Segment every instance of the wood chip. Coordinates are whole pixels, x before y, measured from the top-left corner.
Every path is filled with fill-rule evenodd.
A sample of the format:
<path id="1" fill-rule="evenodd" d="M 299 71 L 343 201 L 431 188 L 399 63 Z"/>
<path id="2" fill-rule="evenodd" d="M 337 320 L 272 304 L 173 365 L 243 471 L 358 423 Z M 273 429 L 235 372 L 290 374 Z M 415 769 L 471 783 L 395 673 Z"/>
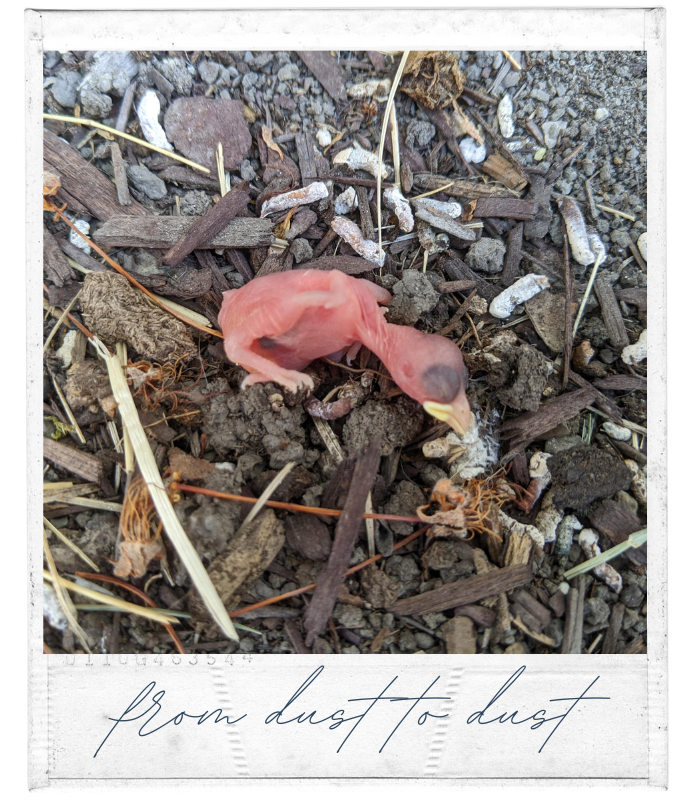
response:
<path id="1" fill-rule="evenodd" d="M 573 350 L 573 309 L 574 297 L 573 290 L 573 277 L 569 252 L 568 236 L 564 233 L 564 275 L 565 279 L 564 312 L 564 346 L 562 387 L 566 388 L 569 378 L 570 367 Z"/>
<path id="2" fill-rule="evenodd" d="M 297 51 L 298 56 L 326 90 L 336 103 L 341 102 L 347 102 L 347 94 L 345 89 L 346 73 L 337 63 L 334 57 L 327 51 Z"/>
<path id="3" fill-rule="evenodd" d="M 295 142 L 301 177 L 303 186 L 307 186 L 317 180 L 317 170 L 315 160 L 314 146 L 310 130 L 306 132 L 299 131 L 295 135 Z"/>
<path id="4" fill-rule="evenodd" d="M 600 271 L 594 283 L 595 292 L 601 307 L 601 312 L 608 332 L 611 345 L 617 349 L 621 349 L 630 344 L 629 339 L 618 303 L 611 285 L 610 273 Z"/>
<path id="5" fill-rule="evenodd" d="M 205 250 L 195 250 L 194 254 L 201 267 L 210 274 L 212 279 L 211 283 L 212 289 L 219 303 L 224 299 L 220 296 L 225 292 L 231 289 L 231 287 L 221 271 L 211 251 Z"/>
<path id="6" fill-rule="evenodd" d="M 77 449 L 69 445 L 46 438 L 44 438 L 43 453 L 45 458 L 57 466 L 90 482 L 99 483 L 107 472 L 106 464 L 94 455 Z"/>
<path id="7" fill-rule="evenodd" d="M 583 389 L 592 390 L 594 394 L 596 405 L 609 416 L 618 424 L 622 424 L 623 417 L 620 410 L 614 401 L 604 395 L 600 390 L 574 371 L 570 370 L 568 378 L 569 382 L 573 383 Z"/>
<path id="8" fill-rule="evenodd" d="M 525 200 L 509 197 L 481 197 L 477 201 L 473 216 L 476 218 L 500 218 L 522 220 L 533 220 L 536 210 L 536 203 L 531 200 Z"/>
<path id="9" fill-rule="evenodd" d="M 171 267 L 176 266 L 188 255 L 196 249 L 206 247 L 209 242 L 226 227 L 228 223 L 238 216 L 242 210 L 246 208 L 249 201 L 249 186 L 248 182 L 242 182 L 234 187 L 202 216 L 197 218 L 178 242 L 163 256 L 163 263 Z"/>
<path id="10" fill-rule="evenodd" d="M 286 252 L 279 254 L 275 253 L 268 255 L 256 274 L 257 278 L 267 275 L 291 270 L 293 267 L 293 255 L 288 249 Z M 301 266 L 307 266 L 305 264 Z"/>
<path id="11" fill-rule="evenodd" d="M 621 603 L 617 603 L 613 605 L 610 615 L 608 626 L 602 646 L 601 653 L 605 655 L 617 653 L 617 643 L 621 629 L 625 611 L 625 606 Z"/>
<path id="12" fill-rule="evenodd" d="M 523 223 L 519 222 L 509 231 L 507 249 L 504 264 L 500 279 L 501 286 L 508 287 L 519 277 L 520 271 L 520 264 L 522 257 Z M 481 201 L 477 201 L 477 207 Z"/>
<path id="13" fill-rule="evenodd" d="M 484 183 L 478 179 L 455 178 L 427 173 L 418 172 L 414 170 L 414 185 L 424 191 L 431 191 L 440 188 L 446 195 L 461 198 L 467 200 L 471 200 L 486 196 L 512 198 L 512 194 L 502 187 Z"/>
<path id="14" fill-rule="evenodd" d="M 45 225 L 43 227 L 43 254 L 44 272 L 47 278 L 57 286 L 61 287 L 76 278 L 75 272 L 69 264 L 57 241 Z"/>
<path id="15" fill-rule="evenodd" d="M 643 288 L 626 288 L 615 292 L 615 295 L 618 300 L 637 307 L 641 311 L 647 312 L 647 290 Z"/>
<path id="16" fill-rule="evenodd" d="M 313 258 L 317 259 L 324 254 L 331 242 L 339 235 L 331 228 L 329 228 L 320 241 L 313 250 Z"/>
<path id="17" fill-rule="evenodd" d="M 640 529 L 642 525 L 639 519 L 628 506 L 618 500 L 607 499 L 591 507 L 587 512 L 590 524 L 601 534 L 609 538 L 613 544 L 618 544 L 627 539 L 630 534 Z"/>
<path id="18" fill-rule="evenodd" d="M 380 72 L 384 70 L 386 65 L 386 58 L 384 54 L 376 51 L 366 51 L 368 57 L 375 71 Z"/>
<path id="19" fill-rule="evenodd" d="M 442 625 L 440 630 L 445 635 L 447 654 L 477 654 L 476 626 L 469 616 L 455 616 Z"/>
<path id="20" fill-rule="evenodd" d="M 578 415 L 580 411 L 592 402 L 595 396 L 595 389 L 582 389 L 564 394 L 544 404 L 536 411 L 523 414 L 515 419 L 506 421 L 501 427 L 501 438 L 512 440 L 510 454 L 515 448 L 519 449 L 542 434 L 571 419 Z"/>
<path id="21" fill-rule="evenodd" d="M 130 220 L 142 217 L 150 217 L 152 213 L 134 200 L 129 206 L 122 206 L 119 202 L 115 186 L 103 172 L 83 159 L 79 152 L 48 130 L 44 130 L 44 161 L 50 165 L 50 169 L 60 175 L 62 189 L 72 197 L 78 200 L 82 207 L 99 220 L 104 221 L 118 215 L 127 215 Z M 56 198 L 60 199 L 60 190 Z"/>
<path id="22" fill-rule="evenodd" d="M 473 242 L 476 238 L 476 229 L 462 224 L 451 218 L 439 213 L 437 213 L 426 207 L 419 207 L 414 209 L 414 213 L 417 218 L 426 222 L 433 227 L 443 231 L 464 241 Z"/>
<path id="23" fill-rule="evenodd" d="M 117 247 L 138 247 L 164 249 L 174 246 L 200 218 L 180 216 L 151 216 L 139 218 L 116 215 L 110 218 L 94 235 L 94 240 L 102 246 Z M 232 220 L 206 244 L 199 246 L 211 249 L 226 248 L 251 248 L 269 245 L 274 242 L 273 223 L 269 219 L 247 218 L 238 218 Z"/>
<path id="24" fill-rule="evenodd" d="M 514 600 L 524 608 L 531 617 L 536 621 L 534 625 L 529 625 L 527 620 L 521 616 L 524 622 L 530 627 L 534 628 L 538 633 L 548 626 L 552 619 L 552 612 L 543 605 L 528 592 L 522 589 L 514 593 Z"/>
<path id="25" fill-rule="evenodd" d="M 500 289 L 487 281 L 478 273 L 474 271 L 464 263 L 461 259 L 453 257 L 449 257 L 442 260 L 439 265 L 451 280 L 468 281 L 473 282 L 476 287 L 478 295 L 490 302 L 500 293 Z"/>
<path id="26" fill-rule="evenodd" d="M 454 613 L 455 617 L 465 616 L 468 617 L 481 627 L 488 628 L 493 626 L 495 622 L 496 616 L 494 611 L 484 606 L 470 604 L 455 608 Z"/>
<path id="27" fill-rule="evenodd" d="M 631 238 L 628 233 L 625 233 L 626 243 L 633 255 L 638 265 L 644 274 L 648 273 L 647 272 L 647 264 L 634 241 Z"/>
<path id="28" fill-rule="evenodd" d="M 355 189 L 358 202 L 358 208 L 360 216 L 360 228 L 365 239 L 376 241 L 376 234 L 374 228 L 374 220 L 370 208 L 368 197 L 368 188 L 359 186 Z"/>
<path id="29" fill-rule="evenodd" d="M 296 622 L 290 619 L 285 621 L 284 626 L 284 630 L 296 654 L 302 654 L 306 655 L 311 653 L 310 649 L 304 644 L 303 637 Z"/>
<path id="30" fill-rule="evenodd" d="M 246 257 L 240 250 L 231 248 L 224 251 L 224 255 L 231 265 L 235 267 L 238 272 L 244 279 L 246 283 L 254 278 L 254 274 Z"/>
<path id="31" fill-rule="evenodd" d="M 645 378 L 637 376 L 620 374 L 622 375 L 614 375 L 593 381 L 593 385 L 602 390 L 633 391 L 635 390 L 646 391 L 647 387 L 647 382 Z"/>
<path id="32" fill-rule="evenodd" d="M 581 575 L 572 581 L 575 585 L 570 588 L 567 598 L 566 615 L 561 650 L 561 654 L 581 654 L 583 647 L 583 614 L 586 589 L 590 579 L 588 575 Z"/>
<path id="33" fill-rule="evenodd" d="M 561 353 L 565 347 L 565 323 L 566 301 L 564 296 L 555 294 L 548 290 L 544 290 L 524 304 L 526 311 L 538 334 L 546 346 L 555 353 Z"/>
<path id="34" fill-rule="evenodd" d="M 90 271 L 104 271 L 111 268 L 93 258 L 61 236 L 59 235 L 54 235 L 54 238 L 63 253 L 75 261 L 81 266 Z"/>
<path id="35" fill-rule="evenodd" d="M 206 190 L 216 192 L 220 192 L 220 186 L 218 180 L 195 170 L 186 167 L 170 165 L 158 172 L 159 176 L 163 181 L 175 183 L 185 188 Z"/>
<path id="36" fill-rule="evenodd" d="M 266 570 L 284 544 L 285 540 L 282 523 L 276 516 L 274 511 L 268 508 L 263 510 L 251 523 L 231 537 L 224 551 L 211 562 L 207 571 L 217 592 L 225 606 L 229 607 L 238 603 L 243 590 Z M 188 595 L 188 609 L 193 616 L 193 621 L 201 623 L 210 623 L 211 617 L 196 590 L 191 589 Z"/>
<path id="37" fill-rule="evenodd" d="M 437 284 L 436 288 L 439 293 L 444 294 L 455 292 L 469 292 L 475 288 L 476 286 L 475 282 L 471 280 L 456 280 L 452 281 L 447 281 Z"/>
<path id="38" fill-rule="evenodd" d="M 335 269 L 343 272 L 349 275 L 356 275 L 371 272 L 377 267 L 377 265 L 360 257 L 338 255 L 340 256 L 325 256 L 300 264 L 298 268 L 307 269 L 330 270 Z"/>
<path id="39" fill-rule="evenodd" d="M 325 628 L 332 611 L 362 525 L 366 499 L 379 468 L 381 449 L 381 438 L 376 436 L 369 444 L 364 454 L 357 459 L 347 499 L 340 518 L 336 526 L 333 548 L 325 568 L 318 579 L 316 589 L 304 619 L 304 625 L 307 632 L 305 641 L 307 646 L 311 646 L 316 638 Z"/>
<path id="40" fill-rule="evenodd" d="M 120 147 L 118 142 L 111 142 L 110 145 L 112 165 L 113 169 L 118 202 L 123 206 L 131 205 L 132 199 L 128 186 L 127 176 L 124 162 L 121 154 Z"/>
<path id="41" fill-rule="evenodd" d="M 442 611 L 460 606 L 473 604 L 479 601 L 511 590 L 527 583 L 532 579 L 532 571 L 528 565 L 519 564 L 511 567 L 493 570 L 481 575 L 447 584 L 428 592 L 413 597 L 401 599 L 386 609 L 396 614 L 407 615 L 422 614 L 435 611 Z"/>
<path id="42" fill-rule="evenodd" d="M 284 524 L 288 545 L 303 558 L 315 561 L 325 561 L 331 553 L 331 539 L 328 527 L 316 516 L 308 514 L 299 514 L 286 517 Z"/>
<path id="43" fill-rule="evenodd" d="M 520 191 L 525 188 L 528 182 L 521 172 L 510 162 L 499 153 L 493 153 L 482 163 L 482 171 L 509 188 Z"/>
<path id="44" fill-rule="evenodd" d="M 428 168 L 424 158 L 419 152 L 407 146 L 403 133 L 399 130 L 399 150 L 401 158 L 402 168 L 404 164 L 408 166 L 412 172 L 428 172 Z M 391 136 L 387 136 L 385 143 L 386 150 L 393 156 L 393 140 Z"/>

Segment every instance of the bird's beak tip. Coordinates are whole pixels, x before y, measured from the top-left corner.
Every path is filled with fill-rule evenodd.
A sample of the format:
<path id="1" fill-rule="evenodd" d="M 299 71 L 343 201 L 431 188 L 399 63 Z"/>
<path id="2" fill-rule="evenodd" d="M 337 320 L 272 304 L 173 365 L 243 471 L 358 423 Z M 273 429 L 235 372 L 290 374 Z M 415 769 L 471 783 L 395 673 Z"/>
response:
<path id="1" fill-rule="evenodd" d="M 465 397 L 463 401 L 458 400 L 450 404 L 444 404 L 431 401 L 428 401 L 423 404 L 425 411 L 440 421 L 447 422 L 454 431 L 460 436 L 465 435 L 471 423 L 471 411 Z"/>

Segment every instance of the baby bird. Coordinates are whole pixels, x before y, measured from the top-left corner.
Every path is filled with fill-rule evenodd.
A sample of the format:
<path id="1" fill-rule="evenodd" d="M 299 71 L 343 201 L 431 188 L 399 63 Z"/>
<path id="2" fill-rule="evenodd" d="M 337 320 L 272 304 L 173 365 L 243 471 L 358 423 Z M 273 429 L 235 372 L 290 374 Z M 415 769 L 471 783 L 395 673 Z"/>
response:
<path id="1" fill-rule="evenodd" d="M 242 389 L 257 382 L 272 381 L 293 391 L 305 386 L 313 390 L 313 379 L 300 371 L 315 359 L 326 356 L 339 358 L 345 350 L 349 364 L 363 344 L 381 359 L 399 388 L 422 405 L 429 414 L 447 423 L 462 436 L 471 423 L 471 413 L 465 391 L 466 373 L 460 351 L 454 343 L 445 337 L 386 322 L 379 304 L 388 305 L 392 294 L 372 282 L 351 277 L 339 271 L 307 269 L 287 271 L 256 278 L 240 289 L 225 292 L 218 320 L 224 336 L 224 348 L 228 358 L 248 371 Z"/>

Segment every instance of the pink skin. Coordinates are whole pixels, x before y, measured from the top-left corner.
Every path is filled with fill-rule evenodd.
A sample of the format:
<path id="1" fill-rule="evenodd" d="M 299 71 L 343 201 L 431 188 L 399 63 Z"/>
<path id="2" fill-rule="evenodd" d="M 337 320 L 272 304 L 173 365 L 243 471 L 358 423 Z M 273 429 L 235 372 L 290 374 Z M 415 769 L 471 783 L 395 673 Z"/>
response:
<path id="1" fill-rule="evenodd" d="M 387 323 L 378 304 L 389 305 L 391 293 L 368 281 L 351 277 L 335 270 L 294 270 L 256 278 L 240 289 L 226 292 L 218 320 L 224 335 L 224 346 L 228 358 L 249 371 L 242 388 L 257 382 L 273 381 L 293 391 L 304 386 L 313 387 L 313 379 L 300 371 L 315 359 L 347 350 L 348 364 L 363 345 L 379 356 L 400 389 L 422 404 L 429 402 L 452 405 L 457 422 L 446 419 L 456 429 L 469 427 L 470 413 L 466 397 L 462 356 L 455 344 L 446 338 Z"/>

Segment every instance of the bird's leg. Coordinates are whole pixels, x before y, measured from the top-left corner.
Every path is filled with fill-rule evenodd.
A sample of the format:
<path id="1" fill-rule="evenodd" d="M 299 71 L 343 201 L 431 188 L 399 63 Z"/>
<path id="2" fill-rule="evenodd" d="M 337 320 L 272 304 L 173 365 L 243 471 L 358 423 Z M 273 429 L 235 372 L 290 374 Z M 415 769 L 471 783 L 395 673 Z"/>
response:
<path id="1" fill-rule="evenodd" d="M 355 341 L 348 350 L 346 354 L 346 362 L 349 366 L 354 360 L 362 346 L 362 342 L 358 341 Z"/>
<path id="2" fill-rule="evenodd" d="M 227 354 L 230 359 L 244 368 L 250 373 L 241 384 L 243 389 L 255 383 L 269 381 L 274 382 L 294 392 L 301 388 L 306 387 L 312 390 L 314 386 L 313 380 L 310 376 L 295 370 L 287 369 L 239 344 L 227 346 Z"/>

